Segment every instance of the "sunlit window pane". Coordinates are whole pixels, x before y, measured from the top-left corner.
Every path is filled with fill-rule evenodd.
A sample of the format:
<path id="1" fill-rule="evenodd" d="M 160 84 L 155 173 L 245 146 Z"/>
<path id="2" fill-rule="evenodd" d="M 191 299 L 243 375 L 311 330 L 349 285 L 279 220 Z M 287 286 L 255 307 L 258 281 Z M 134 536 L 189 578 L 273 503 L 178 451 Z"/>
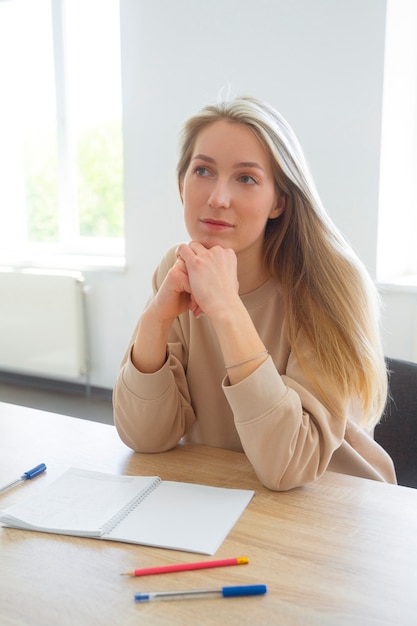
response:
<path id="1" fill-rule="evenodd" d="M 2 262 L 5 252 L 28 259 L 33 254 L 74 254 L 123 255 L 124 228 L 122 122 L 119 15 L 119 0 L 11 0 L 0 3 L 0 217 L 2 223 L 0 238 Z"/>
<path id="2" fill-rule="evenodd" d="M 383 110 L 379 201 L 378 256 L 378 279 L 383 282 L 394 282 L 415 284 L 417 279 L 417 247 L 415 243 L 415 234 L 417 230 L 417 43 L 417 3 L 413 0 L 389 0 L 387 12 Z"/>
<path id="3" fill-rule="evenodd" d="M 77 192 L 80 232 L 81 236 L 110 237 L 119 237 L 123 236 L 122 153 L 120 51 L 118 2 L 106 0 L 72 0 L 67 2 L 65 12 L 68 83 L 68 121 L 76 151 Z M 92 33 L 94 41 L 92 46 Z"/>
<path id="4" fill-rule="evenodd" d="M 50 9 L 48 0 L 20 1 L 0 3 L 0 80 L 2 96 L 0 100 L 0 212 L 4 242 L 9 245 L 14 242 L 31 241 L 53 241 L 57 239 L 57 183 L 56 160 L 56 127 L 53 56 Z"/>

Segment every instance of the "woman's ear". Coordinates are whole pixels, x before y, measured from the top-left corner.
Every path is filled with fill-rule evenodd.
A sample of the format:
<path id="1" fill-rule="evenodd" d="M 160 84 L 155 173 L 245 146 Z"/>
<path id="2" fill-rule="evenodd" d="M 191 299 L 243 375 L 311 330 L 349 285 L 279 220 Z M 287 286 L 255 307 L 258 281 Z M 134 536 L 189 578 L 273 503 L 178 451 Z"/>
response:
<path id="1" fill-rule="evenodd" d="M 281 215 L 284 211 L 286 207 L 286 194 L 281 191 L 280 191 L 278 192 L 277 193 L 277 197 L 275 206 L 271 211 L 269 215 L 269 219 L 275 219 Z"/>

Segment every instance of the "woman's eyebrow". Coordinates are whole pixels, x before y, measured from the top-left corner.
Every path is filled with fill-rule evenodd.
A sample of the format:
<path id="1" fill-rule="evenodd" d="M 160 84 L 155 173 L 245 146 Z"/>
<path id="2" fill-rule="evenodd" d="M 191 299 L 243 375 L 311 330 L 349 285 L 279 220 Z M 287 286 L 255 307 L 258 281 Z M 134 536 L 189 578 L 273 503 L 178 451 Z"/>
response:
<path id="1" fill-rule="evenodd" d="M 254 168 L 264 171 L 264 169 L 260 164 L 256 162 L 245 161 L 243 162 L 235 163 L 234 168 L 248 167 L 246 168 Z"/>
<path id="2" fill-rule="evenodd" d="M 243 161 L 237 163 L 233 166 L 235 169 L 243 167 L 254 168 L 264 171 L 264 169 L 259 163 L 250 161 Z M 191 158 L 194 160 L 201 160 L 205 161 L 209 163 L 216 163 L 215 159 L 206 155 L 202 154 L 198 154 Z"/>
<path id="3" fill-rule="evenodd" d="M 192 160 L 202 160 L 211 163 L 215 164 L 215 160 L 212 158 L 203 154 L 198 154 L 194 156 L 193 155 Z"/>

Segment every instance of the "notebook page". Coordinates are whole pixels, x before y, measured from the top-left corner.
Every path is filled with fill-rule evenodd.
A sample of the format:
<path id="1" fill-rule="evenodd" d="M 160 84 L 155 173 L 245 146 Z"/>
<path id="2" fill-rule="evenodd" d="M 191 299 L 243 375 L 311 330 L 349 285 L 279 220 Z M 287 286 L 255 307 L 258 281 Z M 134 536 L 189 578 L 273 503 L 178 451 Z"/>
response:
<path id="1" fill-rule="evenodd" d="M 212 487 L 171 481 L 163 481 L 148 496 L 110 531 L 102 539 L 128 542 L 213 555 L 234 525 L 254 495 L 254 491 Z"/>
<path id="2" fill-rule="evenodd" d="M 28 499 L 22 491 L 22 501 L 0 513 L 0 521 L 10 526 L 27 529 L 64 534 L 94 537 L 101 537 L 100 528 L 142 490 L 147 488 L 156 477 L 138 476 L 121 476 L 81 469 L 71 468 L 33 497 Z"/>

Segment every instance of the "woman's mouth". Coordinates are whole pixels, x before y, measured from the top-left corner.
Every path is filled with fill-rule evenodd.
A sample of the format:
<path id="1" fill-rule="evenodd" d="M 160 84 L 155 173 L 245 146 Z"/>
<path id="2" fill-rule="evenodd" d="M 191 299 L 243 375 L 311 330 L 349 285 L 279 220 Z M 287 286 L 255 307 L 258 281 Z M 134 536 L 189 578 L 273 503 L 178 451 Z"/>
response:
<path id="1" fill-rule="evenodd" d="M 201 222 L 204 226 L 210 230 L 221 231 L 233 228 L 233 224 L 226 222 L 222 220 L 217 220 L 209 218 L 207 219 L 202 219 Z"/>

